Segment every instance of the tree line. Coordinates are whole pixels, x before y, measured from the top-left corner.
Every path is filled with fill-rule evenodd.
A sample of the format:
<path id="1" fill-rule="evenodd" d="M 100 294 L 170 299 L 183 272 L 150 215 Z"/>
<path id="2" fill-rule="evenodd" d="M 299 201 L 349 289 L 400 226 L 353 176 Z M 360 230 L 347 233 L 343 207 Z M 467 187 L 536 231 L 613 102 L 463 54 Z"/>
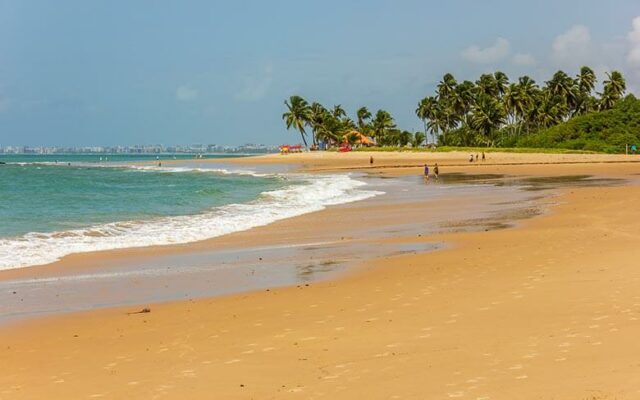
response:
<path id="1" fill-rule="evenodd" d="M 474 82 L 467 80 L 460 82 L 448 72 L 437 85 L 434 95 L 423 98 L 418 104 L 415 113 L 424 124 L 424 132 L 410 132 L 398 129 L 391 113 L 379 109 L 374 115 L 364 106 L 356 111 L 356 121 L 349 117 L 341 105 L 328 108 L 317 102 L 309 103 L 302 97 L 295 95 L 285 101 L 286 111 L 282 116 L 287 128 L 297 130 L 307 148 L 309 136 L 314 147 L 321 143 L 333 145 L 347 141 L 352 142 L 357 139 L 356 131 L 373 138 L 379 146 L 421 146 L 430 135 L 432 143 L 456 146 L 501 146 L 512 145 L 525 135 L 560 124 L 576 116 L 613 108 L 624 95 L 626 88 L 625 78 L 618 70 L 607 73 L 600 92 L 595 91 L 597 80 L 595 72 L 589 67 L 583 66 L 575 78 L 560 70 L 541 86 L 528 76 L 519 77 L 516 82 L 510 82 L 508 76 L 500 71 L 490 74 L 483 74 Z"/>
<path id="2" fill-rule="evenodd" d="M 437 85 L 435 95 L 423 98 L 414 113 L 424 122 L 425 134 L 429 133 L 442 144 L 453 145 L 486 145 L 491 146 L 514 142 L 519 136 L 557 125 L 575 116 L 613 108 L 623 96 L 627 86 L 623 75 L 617 71 L 607 73 L 600 93 L 595 93 L 596 75 L 590 67 L 583 66 L 574 78 L 563 71 L 558 71 L 541 86 L 528 76 L 522 76 L 515 82 L 510 82 L 506 74 L 499 71 L 492 74 L 483 74 L 474 82 L 468 81 L 458 82 L 452 74 L 446 74 Z"/>
<path id="3" fill-rule="evenodd" d="M 378 145 L 399 146 L 405 146 L 410 143 L 415 146 L 421 145 L 425 139 L 425 134 L 421 132 L 412 133 L 398 129 L 394 120 L 389 112 L 381 109 L 374 114 L 369 111 L 367 107 L 362 107 L 357 110 L 355 121 L 349 117 L 341 105 L 336 105 L 331 108 L 327 108 L 318 102 L 309 103 L 302 97 L 295 95 L 285 101 L 286 111 L 282 117 L 288 129 L 294 129 L 298 131 L 304 144 L 308 147 L 308 139 L 310 134 L 313 147 L 323 143 L 329 145 L 334 145 L 346 142 L 354 143 L 358 138 L 356 131 L 374 139 Z"/>

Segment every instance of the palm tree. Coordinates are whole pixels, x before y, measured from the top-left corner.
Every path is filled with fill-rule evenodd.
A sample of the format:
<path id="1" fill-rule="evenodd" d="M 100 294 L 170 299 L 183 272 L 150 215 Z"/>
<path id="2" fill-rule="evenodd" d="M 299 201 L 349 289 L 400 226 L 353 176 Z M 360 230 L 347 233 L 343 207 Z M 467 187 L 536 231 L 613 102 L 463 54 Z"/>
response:
<path id="1" fill-rule="evenodd" d="M 437 101 L 435 97 L 424 97 L 420 102 L 415 112 L 418 118 L 423 121 L 424 127 L 424 131 L 425 137 L 427 134 L 428 125 L 427 120 L 432 120 L 434 113 L 434 111 L 437 105 Z"/>
<path id="2" fill-rule="evenodd" d="M 494 73 L 495 90 L 499 96 L 503 96 L 505 93 L 509 84 L 509 79 L 506 74 L 500 71 L 498 71 Z"/>
<path id="3" fill-rule="evenodd" d="M 555 103 L 560 102 L 565 102 L 567 113 L 561 117 L 565 118 L 570 115 L 571 112 L 576 110 L 579 96 L 576 81 L 565 73 L 566 72 L 560 70 L 555 73 L 550 81 L 547 81 L 547 88 L 552 96 Z"/>
<path id="4" fill-rule="evenodd" d="M 498 129 L 505 121 L 506 115 L 502 104 L 493 97 L 486 95 L 482 95 L 478 98 L 471 117 L 471 124 L 473 128 L 482 132 L 488 144 L 494 145 L 494 140 L 492 137 L 492 132 Z"/>
<path id="5" fill-rule="evenodd" d="M 475 87 L 473 82 L 466 80 L 456 86 L 455 95 L 452 101 L 452 105 L 456 114 L 456 119 L 464 124 L 467 124 L 467 117 L 471 110 L 475 102 Z"/>
<path id="6" fill-rule="evenodd" d="M 485 94 L 491 96 L 498 96 L 497 86 L 496 83 L 495 76 L 491 74 L 482 74 L 476 82 L 476 89 L 477 95 Z"/>
<path id="7" fill-rule="evenodd" d="M 426 134 L 421 132 L 415 132 L 413 139 L 412 144 L 413 147 L 417 147 L 421 146 L 424 142 L 426 137 Z"/>
<path id="8" fill-rule="evenodd" d="M 503 97 L 503 102 L 507 116 L 507 123 L 512 126 L 515 126 L 519 116 L 524 114 L 524 104 L 522 92 L 522 88 L 517 84 L 511 83 L 507 88 L 505 93 Z"/>
<path id="9" fill-rule="evenodd" d="M 396 126 L 392 117 L 387 111 L 383 110 L 378 110 L 372 122 L 374 136 L 377 141 L 384 142 L 386 134 L 390 130 L 395 128 Z"/>
<path id="10" fill-rule="evenodd" d="M 448 73 L 443 76 L 443 78 L 437 86 L 437 90 L 439 98 L 446 100 L 450 94 L 454 92 L 456 85 L 457 87 L 457 82 L 455 78 L 452 74 Z"/>
<path id="11" fill-rule="evenodd" d="M 286 124 L 287 130 L 293 127 L 295 129 L 299 131 L 306 148 L 307 146 L 305 126 L 309 123 L 311 114 L 307 101 L 300 96 L 294 95 L 284 102 L 285 106 L 287 107 L 288 111 L 283 114 L 282 117 Z"/>
<path id="12" fill-rule="evenodd" d="M 590 94 L 594 90 L 595 84 L 597 80 L 594 72 L 591 68 L 587 66 L 582 66 L 580 72 L 577 77 L 578 81 L 579 90 L 583 93 Z"/>
<path id="13" fill-rule="evenodd" d="M 595 105 L 594 98 L 590 95 L 594 89 L 596 81 L 596 76 L 593 70 L 589 67 L 583 66 L 577 76 L 577 91 L 575 109 L 573 115 L 584 114 L 594 109 Z"/>
<path id="14" fill-rule="evenodd" d="M 334 117 L 339 119 L 346 116 L 346 112 L 345 111 L 340 104 L 334 106 L 332 113 Z"/>
<path id="15" fill-rule="evenodd" d="M 325 107 L 319 103 L 315 102 L 310 105 L 309 111 L 309 119 L 308 124 L 311 126 L 313 134 L 313 144 L 316 145 L 320 139 L 319 133 L 326 120 L 328 112 Z"/>
<path id="16" fill-rule="evenodd" d="M 371 119 L 372 115 L 370 111 L 365 107 L 361 107 L 361 108 L 357 110 L 358 127 L 363 134 L 367 123 L 366 121 Z"/>
<path id="17" fill-rule="evenodd" d="M 623 96 L 626 89 L 626 83 L 622 74 L 618 71 L 612 71 L 611 73 L 607 73 L 607 79 L 603 83 L 603 92 L 601 93 L 600 106 L 601 109 L 608 109 L 613 108 L 618 101 Z"/>

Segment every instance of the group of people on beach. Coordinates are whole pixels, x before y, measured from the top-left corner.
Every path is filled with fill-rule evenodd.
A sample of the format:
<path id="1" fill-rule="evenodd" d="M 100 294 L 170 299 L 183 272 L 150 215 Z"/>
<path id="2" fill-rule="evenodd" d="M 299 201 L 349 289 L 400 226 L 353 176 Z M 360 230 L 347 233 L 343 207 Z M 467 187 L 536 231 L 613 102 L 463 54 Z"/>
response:
<path id="1" fill-rule="evenodd" d="M 469 162 L 474 162 L 474 155 L 472 154 L 471 153 L 469 160 Z M 485 161 L 486 157 L 484 152 L 481 153 L 482 161 Z M 475 155 L 475 159 L 476 163 L 479 159 L 479 155 L 477 152 Z"/>
<path id="2" fill-rule="evenodd" d="M 428 164 L 425 164 L 424 167 L 424 174 L 425 180 L 428 180 L 430 175 L 430 170 Z M 434 176 L 437 181 L 439 177 L 439 167 L 437 163 L 435 163 L 433 170 Z"/>
<path id="3" fill-rule="evenodd" d="M 425 181 L 428 181 L 430 174 L 430 169 L 428 164 L 424 164 L 424 175 Z M 433 174 L 436 180 L 438 180 L 439 176 L 439 167 L 437 163 L 435 163 L 433 170 Z M 480 154 L 471 154 L 469 160 L 469 162 L 476 162 L 480 159 Z M 484 161 L 486 160 L 486 156 L 484 152 L 481 152 L 481 160 Z"/>

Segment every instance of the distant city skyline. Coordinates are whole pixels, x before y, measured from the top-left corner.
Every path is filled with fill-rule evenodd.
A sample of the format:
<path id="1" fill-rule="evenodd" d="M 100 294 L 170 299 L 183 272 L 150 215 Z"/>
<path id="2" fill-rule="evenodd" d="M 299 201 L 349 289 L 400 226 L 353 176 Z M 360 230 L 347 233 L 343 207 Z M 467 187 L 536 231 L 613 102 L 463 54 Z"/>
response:
<path id="1" fill-rule="evenodd" d="M 294 94 L 331 106 L 340 103 L 354 119 L 357 107 L 366 106 L 372 111 L 384 108 L 395 117 L 399 128 L 414 131 L 423 129 L 414 113 L 418 100 L 432 92 L 444 73 L 451 72 L 460 80 L 474 80 L 483 72 L 502 70 L 513 80 L 526 73 L 539 82 L 549 79 L 555 70 L 562 69 L 574 77 L 583 63 L 594 68 L 601 83 L 607 70 L 621 70 L 627 79 L 628 92 L 640 93 L 640 3 L 636 0 L 604 2 L 593 0 L 525 2 L 460 0 L 447 2 L 403 0 L 296 2 L 289 0 L 231 2 L 196 0 L 184 2 L 88 2 L 80 0 L 43 1 L 0 0 L 0 145 L 52 146 L 133 144 L 138 143 L 266 143 L 270 145 L 299 142 L 299 133 L 286 130 L 281 118 L 285 99 Z"/>
<path id="2" fill-rule="evenodd" d="M 170 145 L 166 146 L 161 144 L 149 145 L 150 144 L 127 145 L 99 146 L 4 146 L 0 145 L 0 155 L 7 154 L 56 154 L 79 153 L 112 154 L 201 154 L 206 153 L 210 154 L 215 153 L 256 153 L 273 152 L 278 151 L 278 146 L 261 144 L 246 143 L 246 144 L 235 146 L 228 146 L 212 144 Z"/>

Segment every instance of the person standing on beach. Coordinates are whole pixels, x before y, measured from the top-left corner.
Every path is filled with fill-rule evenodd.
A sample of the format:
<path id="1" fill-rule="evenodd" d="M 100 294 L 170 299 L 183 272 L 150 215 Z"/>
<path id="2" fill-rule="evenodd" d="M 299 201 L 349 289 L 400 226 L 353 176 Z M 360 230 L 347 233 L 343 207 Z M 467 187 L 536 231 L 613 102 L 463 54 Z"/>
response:
<path id="1" fill-rule="evenodd" d="M 424 176 L 425 180 L 428 180 L 429 178 L 429 169 L 428 164 L 425 164 L 424 167 Z"/>
<path id="2" fill-rule="evenodd" d="M 371 155 L 370 157 L 370 161 L 369 159 L 370 165 L 373 165 L 374 161 L 373 157 Z"/>
<path id="3" fill-rule="evenodd" d="M 480 156 L 476 153 L 475 157 L 475 161 L 478 161 L 479 157 Z"/>
<path id="4" fill-rule="evenodd" d="M 473 162 L 474 161 L 474 157 L 472 153 L 470 156 L 469 162 Z"/>
<path id="5" fill-rule="evenodd" d="M 439 168 L 437 163 L 435 163 L 434 170 L 434 175 L 436 179 L 437 180 L 438 180 L 439 174 Z"/>
<path id="6" fill-rule="evenodd" d="M 482 161 L 485 161 L 485 154 L 483 150 L 482 155 Z"/>

